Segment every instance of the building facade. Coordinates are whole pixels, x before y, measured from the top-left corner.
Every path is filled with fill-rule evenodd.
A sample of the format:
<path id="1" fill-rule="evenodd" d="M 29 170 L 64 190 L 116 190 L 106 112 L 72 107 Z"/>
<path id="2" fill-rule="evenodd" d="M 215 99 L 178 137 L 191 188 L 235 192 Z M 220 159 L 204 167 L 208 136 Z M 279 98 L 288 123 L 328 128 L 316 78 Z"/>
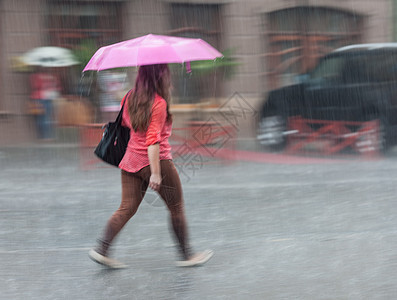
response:
<path id="1" fill-rule="evenodd" d="M 190 80 L 181 71 L 175 77 L 176 106 L 188 103 L 205 102 L 220 103 L 236 92 L 243 96 L 256 108 L 268 90 L 292 83 L 296 75 L 310 71 L 319 57 L 335 48 L 353 43 L 388 42 L 395 40 L 394 0 L 284 0 L 137 0 L 0 0 L 0 43 L 1 47 L 0 58 L 0 144 L 32 140 L 31 121 L 26 112 L 26 102 L 29 98 L 29 88 L 28 73 L 13 70 L 11 63 L 12 58 L 22 54 L 31 48 L 48 45 L 77 49 L 87 47 L 95 48 L 112 43 L 150 33 L 203 38 L 228 56 L 233 62 L 233 67 L 218 68 L 209 75 Z M 66 84 L 69 91 L 80 80 L 77 75 Z"/>

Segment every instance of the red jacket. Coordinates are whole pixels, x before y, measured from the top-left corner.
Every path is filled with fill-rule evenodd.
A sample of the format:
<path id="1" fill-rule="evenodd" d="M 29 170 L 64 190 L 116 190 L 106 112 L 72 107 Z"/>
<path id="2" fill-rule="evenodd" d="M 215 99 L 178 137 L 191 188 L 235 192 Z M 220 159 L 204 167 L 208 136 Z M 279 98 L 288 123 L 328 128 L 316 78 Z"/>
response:
<path id="1" fill-rule="evenodd" d="M 51 74 L 43 73 L 35 73 L 30 76 L 31 94 L 31 99 L 36 99 L 51 100 L 57 98 L 61 89 L 60 88 L 60 84 L 58 78 Z"/>
<path id="2" fill-rule="evenodd" d="M 135 173 L 144 167 L 150 165 L 147 150 L 148 146 L 159 143 L 160 147 L 160 160 L 165 160 L 172 159 L 171 151 L 171 147 L 168 140 L 172 131 L 172 123 L 166 121 L 167 117 L 167 103 L 163 98 L 156 94 L 152 108 L 152 116 L 147 131 L 143 132 L 138 131 L 136 132 L 132 129 L 127 106 L 124 107 L 123 114 L 122 125 L 131 129 L 130 134 L 130 138 L 125 155 L 119 165 L 120 168 L 126 171 Z M 121 106 L 125 102 L 126 96 L 122 100 Z"/>

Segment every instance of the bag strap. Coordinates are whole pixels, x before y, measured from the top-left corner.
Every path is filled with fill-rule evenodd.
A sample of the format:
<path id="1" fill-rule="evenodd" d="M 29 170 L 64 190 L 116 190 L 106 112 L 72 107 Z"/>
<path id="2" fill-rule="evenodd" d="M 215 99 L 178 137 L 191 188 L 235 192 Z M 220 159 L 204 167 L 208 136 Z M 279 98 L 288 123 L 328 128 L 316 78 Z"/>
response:
<path id="1" fill-rule="evenodd" d="M 116 119 L 115 123 L 120 124 L 121 124 L 122 121 L 123 111 L 124 106 L 127 101 L 130 94 L 131 94 L 132 90 L 130 90 L 124 97 L 122 101 L 123 101 L 123 103 L 118 115 Z"/>

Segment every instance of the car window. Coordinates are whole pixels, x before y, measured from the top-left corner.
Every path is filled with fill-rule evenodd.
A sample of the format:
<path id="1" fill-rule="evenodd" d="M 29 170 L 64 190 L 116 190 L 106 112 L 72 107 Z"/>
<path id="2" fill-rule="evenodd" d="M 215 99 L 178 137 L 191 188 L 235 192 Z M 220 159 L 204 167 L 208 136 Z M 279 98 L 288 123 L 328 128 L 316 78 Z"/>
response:
<path id="1" fill-rule="evenodd" d="M 333 57 L 326 57 L 320 61 L 320 62 L 310 75 L 310 79 L 315 82 L 320 83 L 330 82 L 331 83 L 340 81 L 341 77 L 341 69 L 343 65 L 344 61 L 344 57 L 340 56 L 335 56 Z"/>
<path id="2" fill-rule="evenodd" d="M 397 81 L 397 53 L 385 52 L 372 53 L 364 52 L 362 53 L 350 53 L 346 55 L 342 55 L 326 57 L 322 59 L 316 68 L 310 73 L 310 82 L 315 85 L 352 84 L 364 84 L 382 82 Z"/>
<path id="3" fill-rule="evenodd" d="M 380 53 L 375 55 L 371 55 L 366 61 L 366 66 L 368 74 L 370 81 L 375 82 L 382 82 L 397 81 L 397 55 L 394 53 Z"/>
<path id="4" fill-rule="evenodd" d="M 392 81 L 397 79 L 397 57 L 391 53 L 361 53 L 361 54 L 348 57 L 341 71 L 342 73 L 342 82 L 346 84 L 363 84 Z"/>
<path id="5" fill-rule="evenodd" d="M 344 65 L 341 71 L 341 82 L 345 84 L 359 84 L 368 82 L 369 80 L 368 61 L 365 56 L 353 56 L 347 58 Z"/>

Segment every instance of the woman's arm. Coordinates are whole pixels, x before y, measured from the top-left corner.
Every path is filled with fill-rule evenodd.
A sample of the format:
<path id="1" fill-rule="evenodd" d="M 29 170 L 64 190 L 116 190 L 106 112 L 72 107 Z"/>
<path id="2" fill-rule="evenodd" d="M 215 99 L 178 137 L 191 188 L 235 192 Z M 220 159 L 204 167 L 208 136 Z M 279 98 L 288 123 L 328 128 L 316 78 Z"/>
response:
<path id="1" fill-rule="evenodd" d="M 149 182 L 149 187 L 156 191 L 159 191 L 161 183 L 161 172 L 159 154 L 159 143 L 157 143 L 149 146 L 148 147 L 148 156 L 150 165 L 151 175 Z"/>
<path id="2" fill-rule="evenodd" d="M 152 114 L 151 119 L 146 135 L 146 143 L 148 154 L 149 161 L 150 165 L 151 175 L 149 182 L 149 187 L 156 191 L 159 191 L 161 183 L 160 154 L 160 148 L 161 132 L 163 127 L 166 120 L 166 104 L 165 100 L 160 100 L 155 102 L 152 109 Z"/>

